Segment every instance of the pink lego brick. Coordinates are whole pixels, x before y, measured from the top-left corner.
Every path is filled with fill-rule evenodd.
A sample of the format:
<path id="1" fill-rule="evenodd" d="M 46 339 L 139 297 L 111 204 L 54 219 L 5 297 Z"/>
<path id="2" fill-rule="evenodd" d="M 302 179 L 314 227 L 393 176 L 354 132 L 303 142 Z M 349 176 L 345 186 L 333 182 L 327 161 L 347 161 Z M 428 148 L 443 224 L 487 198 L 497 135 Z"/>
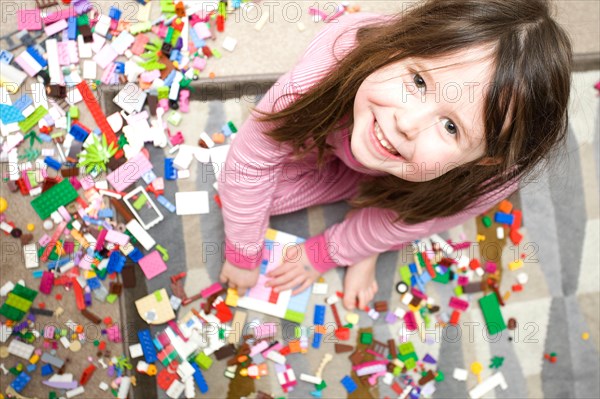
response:
<path id="1" fill-rule="evenodd" d="M 418 325 L 417 324 L 416 319 L 412 311 L 407 311 L 409 312 L 406 312 L 403 318 L 407 329 L 410 331 L 414 331 L 418 329 Z"/>
<path id="2" fill-rule="evenodd" d="M 161 255 L 156 249 L 138 261 L 139 264 L 145 275 L 147 279 L 151 279 L 164 272 L 167 270 L 167 266 L 162 259 Z"/>
<path id="3" fill-rule="evenodd" d="M 123 246 L 130 242 L 130 238 L 128 235 L 116 230 L 108 230 L 105 239 L 106 241 L 117 244 L 121 246 Z"/>
<path id="4" fill-rule="evenodd" d="M 51 339 L 53 339 L 54 338 L 55 326 L 51 325 L 47 325 L 44 329 L 44 338 Z"/>
<path id="5" fill-rule="evenodd" d="M 51 293 L 54 283 L 55 278 L 53 273 L 48 271 L 44 271 L 40 284 L 39 291 L 47 295 Z"/>
<path id="6" fill-rule="evenodd" d="M 114 48 L 109 44 L 105 44 L 103 48 L 92 58 L 101 68 L 105 68 L 118 57 L 118 54 Z"/>
<path id="7" fill-rule="evenodd" d="M 133 44 L 131 49 L 132 53 L 136 55 L 140 55 L 145 51 L 145 47 L 148 42 L 149 42 L 149 38 L 147 35 L 143 34 L 138 34 Z"/>
<path id="8" fill-rule="evenodd" d="M 469 278 L 466 276 L 459 276 L 457 282 L 458 285 L 460 286 L 464 286 L 468 284 L 469 282 Z"/>
<path id="9" fill-rule="evenodd" d="M 195 59 L 194 57 L 193 66 L 194 68 L 200 71 L 203 71 L 206 66 L 207 62 L 206 58 L 200 57 L 196 57 Z"/>
<path id="10" fill-rule="evenodd" d="M 464 311 L 468 308 L 469 304 L 470 303 L 466 301 L 455 297 L 451 297 L 449 302 L 449 306 L 454 309 L 461 310 L 459 311 Z"/>
<path id="11" fill-rule="evenodd" d="M 107 328 L 106 331 L 109 341 L 118 343 L 123 341 L 122 340 L 121 331 L 120 332 L 119 324 L 117 323 Z"/>
<path id="12" fill-rule="evenodd" d="M 277 331 L 276 324 L 274 323 L 264 323 L 254 327 L 254 332 L 255 336 L 257 339 L 273 337 L 276 333 Z"/>
<path id="13" fill-rule="evenodd" d="M 23 9 L 17 11 L 17 26 L 18 30 L 22 30 L 35 31 L 42 29 L 42 21 L 40 13 L 40 10 L 36 8 L 37 9 Z"/>
<path id="14" fill-rule="evenodd" d="M 69 18 L 70 17 L 77 17 L 77 14 L 73 8 L 67 8 L 69 9 L 64 9 L 47 15 L 41 19 L 44 23 L 46 25 L 52 24 L 61 20 L 65 20 Z"/>
<path id="15" fill-rule="evenodd" d="M 222 285 L 219 283 L 214 283 L 209 287 L 201 291 L 201 295 L 203 299 L 204 299 L 218 292 L 223 289 Z"/>
<path id="16" fill-rule="evenodd" d="M 59 64 L 62 66 L 70 65 L 71 63 L 69 52 L 69 42 L 67 41 L 62 41 L 57 43 L 58 53 Z"/>
<path id="17" fill-rule="evenodd" d="M 140 152 L 107 176 L 107 181 L 118 191 L 123 191 L 134 183 L 144 174 L 152 169 L 153 167 L 152 163 Z"/>
<path id="18" fill-rule="evenodd" d="M 263 352 L 264 350 L 268 348 L 269 344 L 267 341 L 260 341 L 259 343 L 251 347 L 249 357 L 253 357 L 258 354 Z M 256 332 L 256 328 L 255 326 L 255 330 Z"/>
<path id="19" fill-rule="evenodd" d="M 41 71 L 42 67 L 27 51 L 25 51 L 15 58 L 14 61 L 31 77 L 35 76 L 37 73 Z"/>
<path id="20" fill-rule="evenodd" d="M 44 29 L 45 32 L 47 36 L 51 36 L 59 32 L 64 30 L 68 28 L 68 23 L 64 20 L 58 20 L 60 21 L 54 23 L 50 25 L 46 25 Z"/>

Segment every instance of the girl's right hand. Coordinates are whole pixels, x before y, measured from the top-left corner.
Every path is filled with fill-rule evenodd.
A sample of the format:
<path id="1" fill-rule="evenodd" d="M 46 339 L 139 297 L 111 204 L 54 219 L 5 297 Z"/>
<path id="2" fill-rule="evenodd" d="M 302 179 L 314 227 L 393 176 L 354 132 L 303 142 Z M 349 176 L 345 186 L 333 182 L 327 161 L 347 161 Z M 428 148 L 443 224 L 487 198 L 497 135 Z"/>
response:
<path id="1" fill-rule="evenodd" d="M 251 269 L 243 269 L 235 266 L 226 260 L 223 265 L 220 275 L 220 279 L 221 283 L 227 283 L 230 288 L 237 289 L 238 295 L 241 296 L 245 294 L 246 290 L 255 286 L 259 275 L 259 268 Z"/>

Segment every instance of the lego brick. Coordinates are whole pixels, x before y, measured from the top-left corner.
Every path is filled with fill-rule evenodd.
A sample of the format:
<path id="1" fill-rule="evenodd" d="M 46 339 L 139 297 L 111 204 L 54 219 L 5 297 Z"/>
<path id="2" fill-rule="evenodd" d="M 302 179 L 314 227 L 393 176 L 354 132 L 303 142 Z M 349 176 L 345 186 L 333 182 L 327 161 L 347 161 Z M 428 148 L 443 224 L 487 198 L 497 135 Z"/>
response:
<path id="1" fill-rule="evenodd" d="M 34 209 L 41 219 L 46 219 L 61 206 L 65 206 L 75 200 L 78 196 L 77 192 L 70 182 L 66 179 L 56 184 L 41 195 L 31 201 L 31 205 Z"/>
<path id="2" fill-rule="evenodd" d="M 17 377 L 10 385 L 17 393 L 20 393 L 30 381 L 31 377 L 26 373 L 25 372 L 21 372 Z"/>
<path id="3" fill-rule="evenodd" d="M 90 89 L 86 81 L 82 81 L 77 87 L 89 111 L 92 115 L 101 132 L 105 135 L 109 144 L 117 141 L 116 136 L 105 116 L 93 93 Z"/>
<path id="4" fill-rule="evenodd" d="M 209 213 L 209 197 L 207 191 L 196 191 L 194 192 L 178 192 L 175 194 L 176 198 L 176 211 L 177 215 L 190 215 L 205 214 Z"/>
<path id="5" fill-rule="evenodd" d="M 42 21 L 39 9 L 35 8 L 36 9 L 21 9 L 17 10 L 17 30 L 37 31 L 42 29 Z"/>
<path id="6" fill-rule="evenodd" d="M 140 152 L 107 176 L 107 180 L 116 191 L 123 191 L 137 181 L 142 175 L 151 170 L 153 167 L 152 163 Z"/>
<path id="7" fill-rule="evenodd" d="M 13 339 L 9 344 L 8 349 L 8 353 L 15 356 L 22 358 L 26 360 L 29 360 L 33 354 L 35 347 L 20 341 Z"/>
<path id="8" fill-rule="evenodd" d="M 160 254 L 156 249 L 150 253 L 142 258 L 138 262 L 144 273 L 147 279 L 151 279 L 164 272 L 167 270 L 167 266 L 162 259 Z"/>
<path id="9" fill-rule="evenodd" d="M 149 329 L 145 329 L 138 331 L 138 338 L 143 352 L 144 358 L 147 363 L 152 363 L 156 362 L 157 358 L 157 353 L 154 345 L 152 341 L 152 337 Z"/>
<path id="10" fill-rule="evenodd" d="M 149 235 L 136 219 L 131 219 L 126 225 L 127 229 L 146 250 L 150 250 L 156 243 L 154 239 Z"/>
<path id="11" fill-rule="evenodd" d="M 507 328 L 500 309 L 498 299 L 495 293 L 491 293 L 479 299 L 479 303 L 489 332 L 492 336 L 493 335 Z"/>

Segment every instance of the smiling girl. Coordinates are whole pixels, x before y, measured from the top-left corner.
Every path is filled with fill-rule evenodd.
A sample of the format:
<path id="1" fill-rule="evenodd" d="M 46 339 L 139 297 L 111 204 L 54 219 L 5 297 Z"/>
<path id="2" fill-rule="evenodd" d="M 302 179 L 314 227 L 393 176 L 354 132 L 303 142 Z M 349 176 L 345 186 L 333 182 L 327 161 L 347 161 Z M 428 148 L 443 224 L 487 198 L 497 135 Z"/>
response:
<path id="1" fill-rule="evenodd" d="M 328 227 L 324 232 L 289 250 L 287 261 L 268 275 L 268 284 L 278 290 L 293 288 L 296 293 L 309 287 L 319 275 L 332 268 L 347 266 L 343 304 L 349 309 L 365 306 L 376 294 L 375 266 L 378 255 L 435 233 L 442 232 L 486 211 L 518 188 L 519 182 L 565 141 L 572 52 L 567 34 L 552 18 L 545 0 L 433 0 L 420 3 L 401 15 L 387 16 L 363 13 L 345 16 L 327 26 L 312 42 L 299 62 L 270 89 L 234 139 L 219 184 L 226 235 L 226 258 L 219 278 L 242 293 L 256 283 L 262 258 L 262 247 L 270 216 L 287 213 L 315 205 L 349 199 L 354 208 L 342 222 Z"/>

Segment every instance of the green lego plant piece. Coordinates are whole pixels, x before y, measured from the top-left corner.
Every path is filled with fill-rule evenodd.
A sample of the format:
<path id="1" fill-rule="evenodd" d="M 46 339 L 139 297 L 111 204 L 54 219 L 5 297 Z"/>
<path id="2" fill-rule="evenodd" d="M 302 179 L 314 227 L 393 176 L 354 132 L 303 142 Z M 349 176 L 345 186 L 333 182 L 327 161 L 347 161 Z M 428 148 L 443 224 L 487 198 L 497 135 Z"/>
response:
<path id="1" fill-rule="evenodd" d="M 78 197 L 77 191 L 67 179 L 64 180 L 50 188 L 32 201 L 31 200 L 31 205 L 34 209 L 41 219 L 46 219 L 61 206 L 66 206 Z"/>
<path id="2" fill-rule="evenodd" d="M 440 382 L 444 381 L 445 377 L 444 373 L 440 370 L 437 370 L 436 373 L 437 373 L 435 377 L 435 381 Z"/>
<path id="3" fill-rule="evenodd" d="M 87 174 L 93 171 L 101 172 L 100 171 L 106 172 L 107 170 L 106 165 L 119 149 L 114 143 L 108 143 L 105 135 L 102 135 L 102 140 L 99 140 L 96 135 L 92 135 L 92 143 L 85 148 L 85 150 L 78 154 L 79 162 L 77 165 L 78 167 L 85 166 Z"/>
<path id="4" fill-rule="evenodd" d="M 365 333 L 361 333 L 361 335 L 360 339 L 362 344 L 369 345 L 372 343 L 373 338 L 371 333 L 363 332 Z"/>
<path id="5" fill-rule="evenodd" d="M 502 315 L 497 297 L 495 293 L 491 293 L 479 299 L 479 304 L 481 308 L 489 333 L 493 335 L 507 328 Z"/>

